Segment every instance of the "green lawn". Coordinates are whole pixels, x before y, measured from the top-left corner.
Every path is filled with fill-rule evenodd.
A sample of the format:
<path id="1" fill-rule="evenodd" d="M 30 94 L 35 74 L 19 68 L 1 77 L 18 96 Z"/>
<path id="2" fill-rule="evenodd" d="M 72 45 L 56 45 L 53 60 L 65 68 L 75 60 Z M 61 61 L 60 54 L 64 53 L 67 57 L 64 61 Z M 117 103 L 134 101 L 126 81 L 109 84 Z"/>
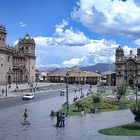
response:
<path id="1" fill-rule="evenodd" d="M 133 103 L 134 105 L 134 101 L 127 101 L 129 100 L 125 97 L 122 97 L 120 101 L 119 101 L 116 99 L 107 99 L 106 96 L 111 94 L 108 92 L 99 92 L 95 94 L 94 92 L 95 97 L 96 96 L 99 96 L 100 98 L 100 103 L 93 103 L 93 100 L 92 95 L 86 97 L 82 99 L 81 99 L 85 104 L 84 103 L 84 108 L 86 113 L 91 113 L 91 108 L 96 108 L 96 104 L 100 109 L 101 107 L 101 112 L 115 111 L 116 110 L 123 109 L 127 109 L 131 107 L 132 105 Z M 69 114 L 70 116 L 75 115 L 80 115 L 80 111 L 79 113 L 76 107 L 75 108 L 75 103 L 74 103 L 70 105 L 69 108 Z M 66 107 L 65 107 L 60 110 L 58 111 L 66 113 Z M 125 103 L 125 107 L 124 105 Z M 121 104 L 123 105 L 120 105 Z"/>
<path id="2" fill-rule="evenodd" d="M 103 106 L 107 106 L 106 105 L 106 103 L 110 105 L 111 103 L 111 108 L 107 108 L 107 107 L 101 109 L 101 112 L 105 112 L 119 110 L 119 103 L 121 102 L 116 101 L 118 100 L 113 101 L 105 100 L 101 100 L 101 104 L 100 102 L 99 107 L 102 103 Z M 90 110 L 91 107 L 93 103 L 92 100 L 92 96 L 93 95 L 89 96 L 81 100 L 85 102 L 85 106 L 84 109 L 85 107 L 85 112 L 87 113 L 91 113 Z M 69 108 L 69 115 L 71 116 L 76 115 L 80 115 L 80 112 L 78 112 L 76 106 L 75 108 L 75 103 L 74 103 L 70 105 Z M 124 99 L 122 99 L 121 103 L 126 103 L 127 104 L 125 108 L 121 108 L 123 109 L 126 109 L 130 107 L 130 102 L 128 100 Z M 66 114 L 66 107 L 64 107 L 60 110 L 58 111 L 60 112 L 65 112 Z M 104 103 L 105 105 L 103 105 Z"/>
<path id="3" fill-rule="evenodd" d="M 110 128 L 99 130 L 99 133 L 106 134 L 104 135 L 109 135 L 124 136 L 140 136 L 140 123 L 131 123 L 133 124 L 129 124 L 121 126 Z"/>

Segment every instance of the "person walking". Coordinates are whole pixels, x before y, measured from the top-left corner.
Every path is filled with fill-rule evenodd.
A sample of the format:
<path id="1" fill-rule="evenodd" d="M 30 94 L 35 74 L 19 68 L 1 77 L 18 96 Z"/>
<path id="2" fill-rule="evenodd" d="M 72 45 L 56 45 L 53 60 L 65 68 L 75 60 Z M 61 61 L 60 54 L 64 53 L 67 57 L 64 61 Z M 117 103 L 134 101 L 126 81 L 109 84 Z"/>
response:
<path id="1" fill-rule="evenodd" d="M 4 89 L 2 87 L 2 94 L 4 94 Z"/>
<path id="2" fill-rule="evenodd" d="M 30 123 L 28 121 L 28 112 L 26 108 L 23 115 L 24 121 L 24 125 L 29 125 Z"/>
<path id="3" fill-rule="evenodd" d="M 60 127 L 65 127 L 65 113 L 62 113 L 60 117 Z"/>
<path id="4" fill-rule="evenodd" d="M 86 116 L 85 109 L 83 107 L 81 110 L 81 116 Z"/>
<path id="5" fill-rule="evenodd" d="M 57 121 L 56 123 L 56 127 L 59 127 L 60 125 L 60 113 L 58 111 L 56 114 Z"/>

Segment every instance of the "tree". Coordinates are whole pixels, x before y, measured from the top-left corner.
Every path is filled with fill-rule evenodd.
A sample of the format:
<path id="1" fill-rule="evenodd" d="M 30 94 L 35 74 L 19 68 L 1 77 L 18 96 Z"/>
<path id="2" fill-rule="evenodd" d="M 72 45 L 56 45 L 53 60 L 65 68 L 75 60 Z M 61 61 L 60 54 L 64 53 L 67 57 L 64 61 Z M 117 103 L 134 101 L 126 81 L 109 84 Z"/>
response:
<path id="1" fill-rule="evenodd" d="M 117 87 L 117 95 L 116 95 L 119 102 L 121 100 L 122 96 L 125 96 L 126 91 L 126 87 L 124 86 L 119 86 L 121 87 Z"/>

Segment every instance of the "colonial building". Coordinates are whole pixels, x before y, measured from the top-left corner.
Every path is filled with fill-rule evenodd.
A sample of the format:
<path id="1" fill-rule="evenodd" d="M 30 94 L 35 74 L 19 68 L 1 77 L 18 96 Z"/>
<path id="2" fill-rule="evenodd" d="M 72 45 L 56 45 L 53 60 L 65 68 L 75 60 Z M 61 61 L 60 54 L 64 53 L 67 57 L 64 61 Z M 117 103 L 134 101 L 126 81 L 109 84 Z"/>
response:
<path id="1" fill-rule="evenodd" d="M 137 53 L 138 54 L 134 55 L 132 50 L 131 50 L 129 55 L 127 57 L 124 53 L 124 50 L 120 47 L 119 46 L 116 50 L 116 64 L 115 62 L 116 66 L 116 85 L 119 86 L 125 85 L 130 86 L 134 86 L 136 84 L 140 83 L 140 48 L 137 49 Z"/>
<path id="2" fill-rule="evenodd" d="M 66 71 L 61 71 L 57 72 L 57 71 L 54 72 L 49 75 L 48 74 L 48 79 L 50 82 L 59 83 L 66 83 L 66 76 L 67 72 L 69 74 L 68 77 L 68 83 L 71 84 L 89 84 L 94 85 L 100 82 L 102 76 L 101 74 L 93 73 L 95 72 L 82 71 L 79 69 L 72 69 L 74 70 Z"/>
<path id="3" fill-rule="evenodd" d="M 35 81 L 35 43 L 33 39 L 27 34 L 24 38 L 20 39 L 17 44 L 13 47 L 8 46 L 6 43 L 6 37 L 7 33 L 5 27 L 1 25 L 0 26 L 0 84 L 4 84 L 8 83 L 9 84 L 14 82 L 17 83 L 22 83 L 26 82 L 31 83 Z"/>
<path id="4" fill-rule="evenodd" d="M 116 73 L 111 71 L 107 71 L 102 73 L 101 72 L 102 76 L 101 84 L 105 86 L 116 86 Z"/>

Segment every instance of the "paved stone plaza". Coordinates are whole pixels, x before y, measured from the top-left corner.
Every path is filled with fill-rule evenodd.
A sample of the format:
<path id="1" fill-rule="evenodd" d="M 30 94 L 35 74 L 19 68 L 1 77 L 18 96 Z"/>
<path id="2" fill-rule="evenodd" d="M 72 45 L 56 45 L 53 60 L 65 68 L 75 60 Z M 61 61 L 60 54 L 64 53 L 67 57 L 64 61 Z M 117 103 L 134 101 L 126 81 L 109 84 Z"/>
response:
<path id="1" fill-rule="evenodd" d="M 50 114 L 52 108 L 56 111 L 60 109 L 65 100 L 65 98 L 58 96 L 59 97 L 52 98 L 37 102 L 33 102 L 29 104 L 22 105 L 13 107 L 6 109 L 0 110 L 0 125 L 1 123 L 0 132 L 0 140 L 47 140 L 88 140 L 92 139 L 99 140 L 139 140 L 140 138 L 140 137 L 136 137 L 116 136 L 106 136 L 98 133 L 98 130 L 105 128 L 116 126 L 133 122 L 133 116 L 130 110 L 115 111 L 109 112 L 103 112 L 95 114 L 89 114 L 83 117 L 79 116 L 75 116 L 69 117 L 66 118 L 66 127 L 64 128 L 57 128 L 52 125 L 56 125 L 56 117 L 52 117 L 51 119 Z M 22 124 L 23 120 L 22 115 L 25 108 L 27 108 L 29 113 L 29 120 L 32 124 L 28 126 L 23 126 Z M 70 97 L 70 102 L 72 102 L 72 100 L 75 95 L 76 94 L 71 94 Z M 79 94 L 81 93 L 76 93 Z"/>

